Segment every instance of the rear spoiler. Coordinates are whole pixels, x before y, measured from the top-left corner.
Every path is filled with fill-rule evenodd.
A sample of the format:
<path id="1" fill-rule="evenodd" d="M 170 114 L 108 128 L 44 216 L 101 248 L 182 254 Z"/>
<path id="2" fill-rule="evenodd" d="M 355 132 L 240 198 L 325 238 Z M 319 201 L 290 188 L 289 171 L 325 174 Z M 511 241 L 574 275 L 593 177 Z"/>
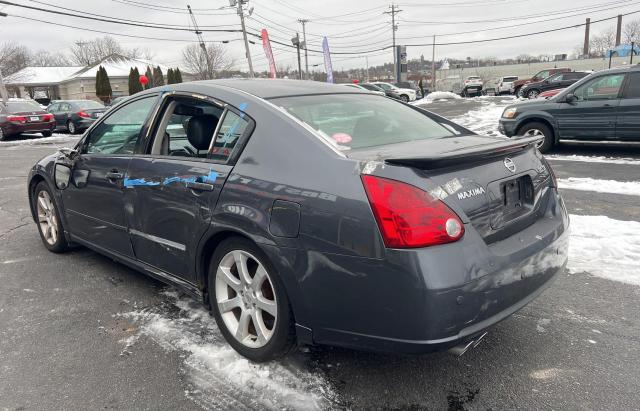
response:
<path id="1" fill-rule="evenodd" d="M 434 169 L 474 162 L 515 153 L 523 150 L 527 147 L 540 141 L 545 137 L 541 136 L 530 136 L 526 137 L 515 137 L 503 142 L 501 141 L 480 146 L 442 153 L 434 156 L 423 157 L 395 158 L 384 159 L 386 163 L 391 164 L 403 165 L 423 169 Z"/>

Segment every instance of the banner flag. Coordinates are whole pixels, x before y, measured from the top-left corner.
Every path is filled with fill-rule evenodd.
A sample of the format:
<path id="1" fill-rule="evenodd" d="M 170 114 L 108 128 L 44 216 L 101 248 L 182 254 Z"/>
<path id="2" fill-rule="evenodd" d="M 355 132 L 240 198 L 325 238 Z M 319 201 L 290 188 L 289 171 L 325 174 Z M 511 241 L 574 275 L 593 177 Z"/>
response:
<path id="1" fill-rule="evenodd" d="M 324 56 L 325 69 L 327 74 L 327 80 L 325 80 L 329 83 L 334 83 L 330 51 L 329 48 L 328 41 L 327 37 L 324 37 L 323 40 L 322 44 L 323 48 Z"/>
<path id="2" fill-rule="evenodd" d="M 272 50 L 267 30 L 262 28 L 261 35 L 263 44 L 263 48 L 269 64 L 270 74 L 270 78 L 276 79 L 276 67 Z"/>

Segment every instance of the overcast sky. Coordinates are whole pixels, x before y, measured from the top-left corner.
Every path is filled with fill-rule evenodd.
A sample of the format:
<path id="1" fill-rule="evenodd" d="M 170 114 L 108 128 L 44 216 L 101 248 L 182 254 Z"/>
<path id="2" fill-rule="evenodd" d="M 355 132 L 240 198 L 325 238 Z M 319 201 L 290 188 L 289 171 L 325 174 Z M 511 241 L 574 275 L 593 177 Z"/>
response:
<path id="1" fill-rule="evenodd" d="M 409 0 L 399 2 L 397 44 L 430 44 L 435 33 L 439 43 L 481 40 L 535 32 L 584 23 L 586 16 L 594 20 L 640 10 L 640 1 L 626 0 Z M 320 50 L 322 36 L 327 35 L 332 52 L 367 51 L 391 45 L 391 18 L 384 11 L 389 11 L 389 2 L 375 0 L 250 0 L 245 8 L 253 8 L 253 15 L 247 21 L 248 30 L 255 32 L 267 27 L 272 39 L 288 42 L 302 28 L 297 19 L 308 19 L 307 34 L 309 49 Z M 13 0 L 17 3 L 44 8 L 55 6 L 114 17 L 153 23 L 189 26 L 191 22 L 185 8 L 189 3 L 195 11 L 200 27 L 240 29 L 239 16 L 228 8 L 229 0 L 91 0 L 80 2 L 76 0 Z M 134 27 L 56 15 L 9 6 L 0 5 L 0 10 L 8 14 L 34 18 L 62 24 L 122 34 L 162 38 L 185 41 L 166 41 L 138 39 L 116 36 L 123 46 L 147 48 L 154 54 L 157 62 L 172 65 L 181 64 L 181 49 L 196 38 L 194 33 Z M 436 61 L 445 57 L 478 58 L 486 56 L 511 57 L 527 52 L 532 55 L 570 53 L 583 41 L 584 26 L 557 32 L 521 38 L 465 45 L 444 45 L 436 47 Z M 23 20 L 14 17 L 0 18 L 0 41 L 13 40 L 34 49 L 65 51 L 76 39 L 88 40 L 103 34 Z M 247 69 L 240 33 L 204 33 L 205 40 L 232 40 L 225 46 L 239 69 Z M 365 59 L 363 54 L 357 57 L 350 55 L 333 55 L 334 69 L 364 67 Z M 277 65 L 296 65 L 295 50 L 273 45 Z M 251 47 L 255 70 L 266 70 L 266 61 L 261 43 L 257 41 Z M 392 61 L 392 51 L 388 50 L 367 53 L 369 66 Z M 424 55 L 427 60 L 431 59 L 432 47 L 410 46 L 407 50 L 409 59 Z M 615 19 L 592 25 L 592 34 L 615 27 Z M 309 53 L 309 65 L 317 64 L 316 71 L 324 68 L 321 54 Z M 148 9 L 143 4 L 153 4 L 177 9 Z M 625 17 L 625 21 L 640 18 L 638 13 Z"/>

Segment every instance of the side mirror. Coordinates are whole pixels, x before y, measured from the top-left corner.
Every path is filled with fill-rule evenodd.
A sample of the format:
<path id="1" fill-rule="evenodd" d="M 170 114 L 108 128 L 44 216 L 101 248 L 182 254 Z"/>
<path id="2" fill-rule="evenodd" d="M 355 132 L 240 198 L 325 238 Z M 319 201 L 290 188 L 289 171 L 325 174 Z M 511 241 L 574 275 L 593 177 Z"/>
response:
<path id="1" fill-rule="evenodd" d="M 567 103 L 572 103 L 576 101 L 577 101 L 577 97 L 572 93 L 570 93 L 565 96 L 565 100 L 563 100 Z"/>

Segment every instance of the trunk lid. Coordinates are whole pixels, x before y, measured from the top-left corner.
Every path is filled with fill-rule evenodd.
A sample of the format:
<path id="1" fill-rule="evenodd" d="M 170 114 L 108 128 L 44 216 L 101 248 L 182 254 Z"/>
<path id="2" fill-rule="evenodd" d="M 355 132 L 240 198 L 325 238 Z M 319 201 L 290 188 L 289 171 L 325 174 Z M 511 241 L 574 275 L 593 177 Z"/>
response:
<path id="1" fill-rule="evenodd" d="M 469 222 L 487 243 L 498 241 L 526 228 L 544 215 L 550 182 L 550 171 L 535 147 L 538 137 L 531 137 L 506 140 L 501 137 L 467 136 L 415 141 L 352 151 L 347 155 L 351 158 L 367 161 L 382 161 L 386 164 L 410 168 L 418 178 L 417 182 L 435 197 L 439 198 L 455 211 L 465 222 Z M 377 173 L 384 177 L 389 171 L 380 167 Z M 413 185 L 417 181 L 405 181 Z M 387 178 L 398 178 L 387 174 Z"/>

